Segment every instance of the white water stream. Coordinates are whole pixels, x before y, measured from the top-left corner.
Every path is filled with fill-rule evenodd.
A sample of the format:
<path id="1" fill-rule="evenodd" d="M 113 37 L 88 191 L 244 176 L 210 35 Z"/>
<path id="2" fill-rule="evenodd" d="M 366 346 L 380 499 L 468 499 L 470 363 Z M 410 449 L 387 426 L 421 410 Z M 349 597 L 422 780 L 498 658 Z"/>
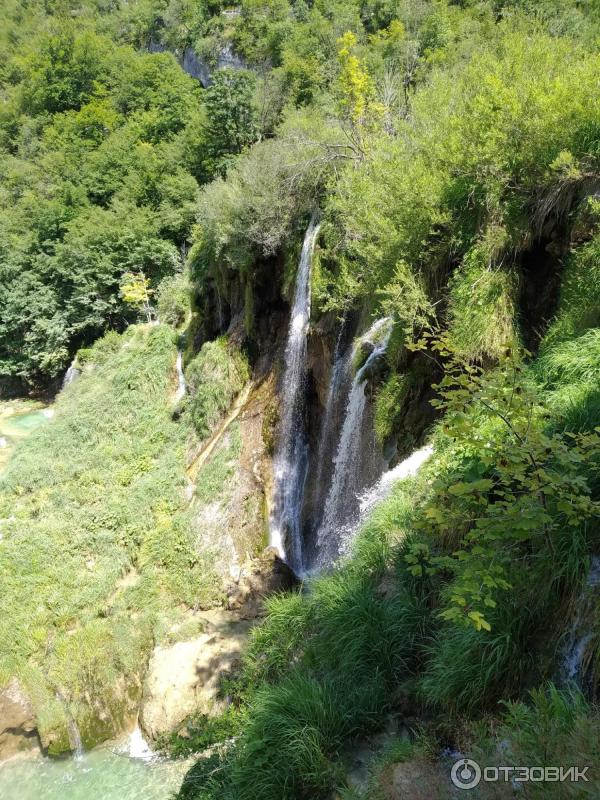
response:
<path id="1" fill-rule="evenodd" d="M 600 590 L 600 557 L 594 555 L 592 559 L 590 569 L 584 586 L 578 598 L 577 603 L 575 617 L 567 643 L 565 647 L 560 672 L 560 682 L 567 685 L 574 685 L 581 689 L 583 688 L 585 674 L 590 654 L 590 646 L 596 635 L 593 629 L 596 606 Z"/>
<path id="2" fill-rule="evenodd" d="M 367 400 L 366 389 L 369 371 L 375 362 L 385 353 L 392 332 L 392 322 L 388 317 L 375 322 L 367 333 L 360 338 L 349 359 L 345 368 L 349 368 L 359 348 L 367 342 L 372 344 L 373 348 L 364 365 L 357 371 L 351 386 L 336 456 L 333 475 L 325 506 L 324 518 L 317 534 L 318 562 L 323 566 L 332 562 L 339 551 L 339 531 L 351 521 L 359 494 L 365 487 L 360 485 L 361 475 L 360 465 L 362 456 L 362 433 Z"/>
<path id="3" fill-rule="evenodd" d="M 64 389 L 80 377 L 82 371 L 75 366 L 75 362 L 74 360 L 66 371 L 62 383 L 62 388 Z"/>
<path id="4" fill-rule="evenodd" d="M 178 351 L 176 363 L 176 367 L 178 382 L 178 387 L 175 396 L 175 402 L 178 403 L 182 400 L 186 393 L 186 385 L 183 367 L 183 355 L 181 351 Z"/>
<path id="5" fill-rule="evenodd" d="M 342 351 L 342 345 L 345 329 L 345 321 L 340 327 L 334 352 L 333 363 L 323 418 L 321 423 L 319 435 L 319 444 L 316 459 L 315 493 L 314 504 L 317 509 L 323 509 L 325 499 L 327 495 L 332 475 L 330 474 L 331 462 L 327 457 L 335 445 L 335 439 L 337 415 L 341 404 L 340 397 L 348 377 L 350 362 L 350 355 Z"/>
<path id="6" fill-rule="evenodd" d="M 306 372 L 307 338 L 310 315 L 310 284 L 312 259 L 319 228 L 318 216 L 314 214 L 305 236 L 298 270 L 285 354 L 285 367 L 281 392 L 282 406 L 278 445 L 274 460 L 275 485 L 272 516 L 270 524 L 270 543 L 296 572 L 302 572 L 302 541 L 300 521 L 306 476 L 308 449 L 303 419 Z"/>

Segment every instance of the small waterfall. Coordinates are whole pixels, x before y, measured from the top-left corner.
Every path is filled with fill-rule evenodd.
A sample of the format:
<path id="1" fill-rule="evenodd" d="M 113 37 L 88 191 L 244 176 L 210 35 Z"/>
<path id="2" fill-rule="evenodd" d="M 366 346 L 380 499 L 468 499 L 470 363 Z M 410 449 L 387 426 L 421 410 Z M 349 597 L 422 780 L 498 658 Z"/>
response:
<path id="1" fill-rule="evenodd" d="M 364 416 L 367 405 L 366 387 L 370 369 L 377 360 L 385 353 L 392 332 L 392 322 L 388 317 L 377 321 L 365 335 L 360 338 L 352 353 L 352 360 L 361 346 L 368 342 L 373 344 L 373 349 L 365 363 L 358 371 L 352 383 L 346 408 L 346 412 L 336 456 L 333 476 L 326 502 L 324 519 L 317 534 L 317 543 L 320 563 L 330 563 L 338 552 L 338 531 L 350 522 L 358 510 L 358 497 L 364 486 L 360 484 L 362 479 L 360 467 L 362 457 L 361 448 Z"/>
<path id="2" fill-rule="evenodd" d="M 184 373 L 183 368 L 183 355 L 181 351 L 178 351 L 177 359 L 176 364 L 176 368 L 178 380 L 178 387 L 177 391 L 175 395 L 175 402 L 178 403 L 182 400 L 186 393 L 186 385 Z"/>
<path id="3" fill-rule="evenodd" d="M 600 592 L 600 556 L 593 556 L 585 585 L 577 601 L 575 618 L 564 652 L 560 673 L 561 682 L 566 685 L 575 685 L 582 690 L 586 671 L 589 664 L 590 646 L 596 635 L 592 628 Z"/>
<path id="4" fill-rule="evenodd" d="M 70 746 L 76 760 L 82 759 L 84 755 L 84 750 L 81 735 L 76 721 L 71 712 L 65 697 L 61 692 L 57 690 L 56 697 L 63 706 L 65 713 L 69 743 Z"/>
<path id="5" fill-rule="evenodd" d="M 76 361 L 74 360 L 67 370 L 64 376 L 62 384 L 62 389 L 66 388 L 78 378 L 79 378 L 81 374 L 81 370 L 75 366 Z"/>
<path id="6" fill-rule="evenodd" d="M 282 386 L 282 407 L 278 446 L 274 461 L 275 488 L 270 533 L 270 543 L 296 572 L 302 572 L 302 543 L 300 525 L 300 518 L 307 466 L 308 450 L 303 420 L 304 387 L 306 375 L 307 336 L 310 317 L 310 285 L 312 257 L 320 225 L 315 213 L 306 232 L 296 279 L 296 284 L 285 354 L 285 367 Z"/>
<path id="7" fill-rule="evenodd" d="M 157 755 L 151 749 L 149 745 L 144 738 L 139 725 L 136 725 L 136 727 L 130 736 L 128 744 L 127 753 L 130 758 L 145 761 L 152 761 L 156 759 Z"/>
<path id="8" fill-rule="evenodd" d="M 391 469 L 385 472 L 375 486 L 359 497 L 360 512 L 361 523 L 370 511 L 388 497 L 394 487 L 399 481 L 416 475 L 422 466 L 431 456 L 433 452 L 433 447 L 428 445 L 414 452 L 408 457 Z"/>
<path id="9" fill-rule="evenodd" d="M 350 552 L 352 544 L 357 533 L 373 509 L 385 500 L 391 493 L 397 483 L 407 478 L 415 476 L 425 462 L 429 459 L 433 452 L 433 448 L 428 445 L 414 452 L 408 457 L 393 468 L 385 472 L 374 486 L 358 497 L 359 509 L 358 515 L 350 522 L 338 529 L 335 544 L 337 548 L 337 553 L 333 553 L 334 547 L 329 548 L 329 564 Z"/>

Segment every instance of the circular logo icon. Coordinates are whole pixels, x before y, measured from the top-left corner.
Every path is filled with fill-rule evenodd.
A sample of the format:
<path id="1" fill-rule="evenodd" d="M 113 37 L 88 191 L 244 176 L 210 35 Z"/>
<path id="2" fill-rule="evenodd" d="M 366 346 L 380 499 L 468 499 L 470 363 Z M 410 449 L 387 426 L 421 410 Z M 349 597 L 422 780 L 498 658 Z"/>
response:
<path id="1" fill-rule="evenodd" d="M 478 763 L 467 758 L 458 760 L 453 766 L 451 772 L 451 778 L 453 785 L 460 789 L 469 790 L 474 788 L 480 783 L 482 775 L 481 769 Z"/>

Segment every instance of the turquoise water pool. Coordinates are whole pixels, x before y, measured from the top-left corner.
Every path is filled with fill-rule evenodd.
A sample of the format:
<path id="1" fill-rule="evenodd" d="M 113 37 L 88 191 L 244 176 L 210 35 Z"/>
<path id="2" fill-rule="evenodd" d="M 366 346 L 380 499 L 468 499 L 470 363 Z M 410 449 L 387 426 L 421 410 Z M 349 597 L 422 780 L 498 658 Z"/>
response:
<path id="1" fill-rule="evenodd" d="M 177 790 L 190 763 L 181 761 L 171 762 L 167 761 L 151 762 L 130 758 L 126 752 L 121 753 L 105 746 L 90 752 L 77 759 L 53 760 L 38 758 L 10 761 L 0 766 L 0 800 L 169 800 Z"/>
<path id="2" fill-rule="evenodd" d="M 25 401 L 15 401 L 11 403 L 0 403 L 0 473 L 6 467 L 17 444 L 50 419 L 53 413 L 52 409 L 42 407 L 32 408 L 32 404 Z"/>
<path id="3" fill-rule="evenodd" d="M 11 431 L 26 434 L 43 424 L 48 418 L 44 411 L 40 410 L 22 414 L 15 414 L 7 423 L 6 427 L 9 432 Z"/>

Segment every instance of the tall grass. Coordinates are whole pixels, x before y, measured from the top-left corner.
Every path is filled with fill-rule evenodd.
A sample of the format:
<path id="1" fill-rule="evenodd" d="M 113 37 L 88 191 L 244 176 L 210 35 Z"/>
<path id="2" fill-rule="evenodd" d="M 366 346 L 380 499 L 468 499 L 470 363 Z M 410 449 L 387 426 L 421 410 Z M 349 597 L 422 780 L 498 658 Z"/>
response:
<path id="1" fill-rule="evenodd" d="M 597 798 L 600 794 L 600 716 L 597 709 L 592 707 L 581 694 L 558 690 L 551 682 L 533 690 L 525 700 L 506 703 L 500 722 L 495 724 L 492 735 L 488 737 L 482 736 L 473 744 L 473 755 L 483 765 L 575 766 L 588 767 L 587 781 L 555 783 L 522 783 L 520 793 L 527 800 L 542 798 L 550 800 L 568 800 L 572 798 Z"/>

